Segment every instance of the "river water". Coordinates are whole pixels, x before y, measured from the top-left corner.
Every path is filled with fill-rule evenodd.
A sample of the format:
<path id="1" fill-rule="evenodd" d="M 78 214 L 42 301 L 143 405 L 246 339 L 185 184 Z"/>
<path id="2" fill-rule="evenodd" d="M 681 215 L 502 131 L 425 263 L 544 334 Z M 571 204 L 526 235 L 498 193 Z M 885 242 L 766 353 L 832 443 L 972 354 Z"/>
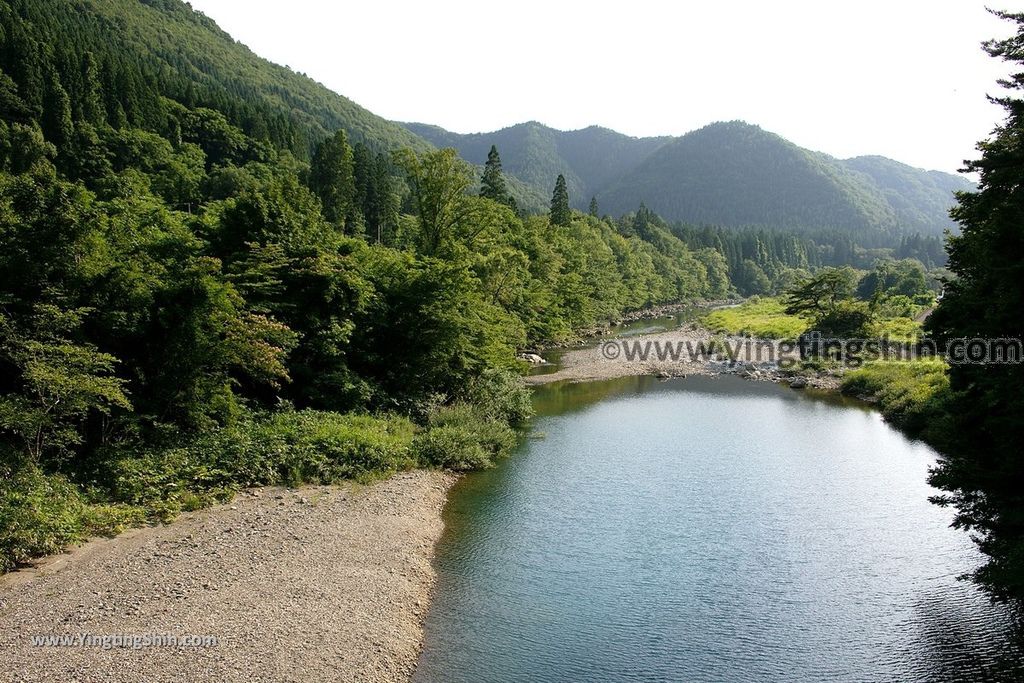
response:
<path id="1" fill-rule="evenodd" d="M 852 401 L 729 377 L 670 380 L 635 377 L 611 381 L 538 387 L 531 438 L 495 469 L 466 476 L 453 490 L 445 513 L 447 529 L 437 551 L 438 587 L 427 618 L 425 648 L 414 679 L 420 683 L 706 681 L 949 681 L 1024 680 L 1019 617 L 955 578 L 981 561 L 966 534 L 949 528 L 951 512 L 930 504 L 926 475 L 937 454 L 885 425 L 878 413 Z"/>

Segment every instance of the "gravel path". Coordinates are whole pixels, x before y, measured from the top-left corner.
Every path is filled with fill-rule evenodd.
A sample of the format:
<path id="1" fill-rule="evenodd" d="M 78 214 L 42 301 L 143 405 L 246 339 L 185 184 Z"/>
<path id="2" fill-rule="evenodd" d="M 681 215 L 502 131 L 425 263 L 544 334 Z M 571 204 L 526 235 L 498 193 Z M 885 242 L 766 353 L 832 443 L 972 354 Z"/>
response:
<path id="1" fill-rule="evenodd" d="M 156 682 L 257 681 L 407 681 L 412 674 L 421 644 L 422 621 L 435 577 L 431 562 L 434 546 L 442 531 L 441 512 L 453 475 L 416 470 L 370 486 L 308 487 L 297 490 L 263 489 L 240 493 L 232 503 L 182 517 L 170 525 L 131 531 L 113 539 L 95 541 L 31 569 L 0 577 L 0 681 Z M 99 636 L 160 634 L 215 636 L 216 647 L 101 647 Z M 94 646 L 38 646 L 32 636 L 81 634 L 98 637 Z"/>

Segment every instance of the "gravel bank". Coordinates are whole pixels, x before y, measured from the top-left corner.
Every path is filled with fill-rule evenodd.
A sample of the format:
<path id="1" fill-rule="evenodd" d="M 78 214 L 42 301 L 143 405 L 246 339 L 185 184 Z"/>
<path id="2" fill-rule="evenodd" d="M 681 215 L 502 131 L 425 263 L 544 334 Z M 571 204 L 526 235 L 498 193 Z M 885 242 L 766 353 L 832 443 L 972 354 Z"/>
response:
<path id="1" fill-rule="evenodd" d="M 712 376 L 731 373 L 756 381 L 792 382 L 796 380 L 798 385 L 831 390 L 839 389 L 840 377 L 826 373 L 796 377 L 796 373 L 779 368 L 777 362 L 781 358 L 795 359 L 799 355 L 792 348 L 780 354 L 779 341 L 715 335 L 700 325 L 688 324 L 675 330 L 623 337 L 610 337 L 583 348 L 569 350 L 561 354 L 557 371 L 525 377 L 526 384 L 535 385 L 561 381 L 580 382 L 649 375 L 667 378 L 697 375 Z M 713 358 L 704 352 L 713 338 L 726 342 L 733 355 L 725 354 Z M 643 357 L 635 351 L 639 348 L 647 351 Z M 676 351 L 675 358 L 664 350 Z M 658 348 L 663 349 L 661 360 L 658 355 Z"/>
<path id="2" fill-rule="evenodd" d="M 88 682 L 183 681 L 407 681 L 413 671 L 421 644 L 421 625 L 435 577 L 431 562 L 434 546 L 442 531 L 441 512 L 453 475 L 416 470 L 370 486 L 306 487 L 298 490 L 264 489 L 240 493 L 231 504 L 185 515 L 170 525 L 131 531 L 113 539 L 98 540 L 27 570 L 0 577 L 0 681 L 84 681 Z M 217 646 L 196 648 L 44 647 L 32 644 L 32 636 L 81 634 L 98 636 L 124 634 L 210 635 L 218 638 Z"/>

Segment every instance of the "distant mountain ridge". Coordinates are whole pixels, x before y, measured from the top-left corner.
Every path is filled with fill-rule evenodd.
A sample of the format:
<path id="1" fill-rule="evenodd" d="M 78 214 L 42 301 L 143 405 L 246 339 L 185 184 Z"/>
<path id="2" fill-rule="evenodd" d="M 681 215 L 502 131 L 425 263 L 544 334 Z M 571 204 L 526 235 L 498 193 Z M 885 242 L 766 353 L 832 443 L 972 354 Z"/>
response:
<path id="1" fill-rule="evenodd" d="M 757 226 L 815 231 L 833 229 L 879 236 L 916 233 L 935 235 L 954 225 L 946 213 L 955 202 L 952 192 L 975 187 L 966 178 L 936 171 L 921 170 L 884 157 L 868 156 L 843 160 L 799 147 L 781 137 L 743 121 L 714 123 L 680 137 L 636 138 L 595 126 L 573 131 L 560 131 L 532 121 L 490 133 L 458 134 L 425 124 L 404 124 L 410 131 L 436 145 L 454 147 L 467 160 L 480 164 L 492 144 L 497 145 L 506 172 L 533 190 L 526 203 L 544 202 L 558 173 L 565 175 L 574 206 L 584 209 L 594 195 L 602 211 L 616 215 L 637 209 L 641 202 L 669 220 L 728 226 Z"/>
<path id="2" fill-rule="evenodd" d="M 57 54 L 56 63 L 72 63 L 63 54 L 92 52 L 105 88 L 125 124 L 157 130 L 167 125 L 169 102 L 215 110 L 246 134 L 308 160 L 312 146 L 341 127 L 353 142 L 363 142 L 380 153 L 406 146 L 421 152 L 436 147 L 454 146 L 469 163 L 482 164 L 492 143 L 499 147 L 511 191 L 526 211 L 546 211 L 557 174 L 565 175 L 572 204 L 584 210 L 595 195 L 601 212 L 616 215 L 635 210 L 641 202 L 669 220 L 726 226 L 758 226 L 815 231 L 834 229 L 856 233 L 864 246 L 880 236 L 920 233 L 937 236 L 953 223 L 946 216 L 954 190 L 974 187 L 964 178 L 934 171 L 924 171 L 878 156 L 840 160 L 799 147 L 781 137 L 742 122 L 716 123 L 680 137 L 634 138 L 596 125 L 576 131 L 560 131 L 532 121 L 490 133 L 459 134 L 424 124 L 401 124 L 382 118 L 306 76 L 261 58 L 219 28 L 213 21 L 179 0 L 6 0 L 0 4 L 0 20 L 10 29 L 0 32 L 0 53 L 8 55 L 0 70 L 0 109 L 7 107 L 4 95 L 9 73 L 39 87 L 18 94 L 30 108 L 41 110 L 46 90 L 42 71 L 30 78 L 17 72 L 26 54 Z M 73 100 L 81 101 L 82 74 L 63 74 Z M 7 112 L 12 119 L 21 116 L 14 108 Z M 115 71 L 122 80 L 106 82 Z"/>

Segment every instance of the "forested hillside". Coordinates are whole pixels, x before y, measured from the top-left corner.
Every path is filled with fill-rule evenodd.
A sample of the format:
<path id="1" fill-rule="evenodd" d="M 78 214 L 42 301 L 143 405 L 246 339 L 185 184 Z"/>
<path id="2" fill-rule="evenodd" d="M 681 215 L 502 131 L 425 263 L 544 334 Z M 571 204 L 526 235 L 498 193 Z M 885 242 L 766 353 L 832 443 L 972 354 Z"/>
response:
<path id="1" fill-rule="evenodd" d="M 0 3 L 0 571 L 80 537 L 206 505 L 242 486 L 371 477 L 420 464 L 467 469 L 485 466 L 516 442 L 512 426 L 528 413 L 515 352 L 538 342 L 564 340 L 633 309 L 658 303 L 727 295 L 731 289 L 725 257 L 712 248 L 690 248 L 658 221 L 608 221 L 570 211 L 564 180 L 547 214 L 522 217 L 513 211 L 496 157 L 479 195 L 479 174 L 452 150 L 436 150 L 303 78 L 259 60 L 178 0 L 144 3 L 133 0 L 35 0 Z"/>
<path id="2" fill-rule="evenodd" d="M 169 123 L 167 98 L 191 109 L 204 107 L 215 110 L 250 137 L 307 159 L 312 145 L 342 127 L 354 142 L 362 141 L 384 150 L 403 146 L 424 149 L 428 146 L 401 126 L 381 118 L 305 76 L 262 59 L 218 28 L 214 22 L 178 0 L 4 0 L 0 5 L 5 29 L 0 56 L 0 67 L 18 86 L 18 99 L 35 112 L 58 97 L 51 68 L 58 69 L 61 87 L 75 106 L 85 106 L 91 91 L 97 92 L 112 124 L 144 127 L 163 131 Z M 13 109 L 6 93 L 0 103 L 6 110 L 5 115 L 25 116 Z M 90 55 L 87 69 L 75 69 L 86 54 Z"/>
<path id="3" fill-rule="evenodd" d="M 897 223 L 904 232 L 920 232 L 924 234 L 936 234 L 937 227 L 945 225 L 954 227 L 947 218 L 951 206 L 950 199 L 956 191 L 972 191 L 975 187 L 966 178 L 936 171 L 923 171 L 880 156 L 863 156 L 840 161 L 843 166 L 866 175 L 884 196 L 895 212 Z"/>

